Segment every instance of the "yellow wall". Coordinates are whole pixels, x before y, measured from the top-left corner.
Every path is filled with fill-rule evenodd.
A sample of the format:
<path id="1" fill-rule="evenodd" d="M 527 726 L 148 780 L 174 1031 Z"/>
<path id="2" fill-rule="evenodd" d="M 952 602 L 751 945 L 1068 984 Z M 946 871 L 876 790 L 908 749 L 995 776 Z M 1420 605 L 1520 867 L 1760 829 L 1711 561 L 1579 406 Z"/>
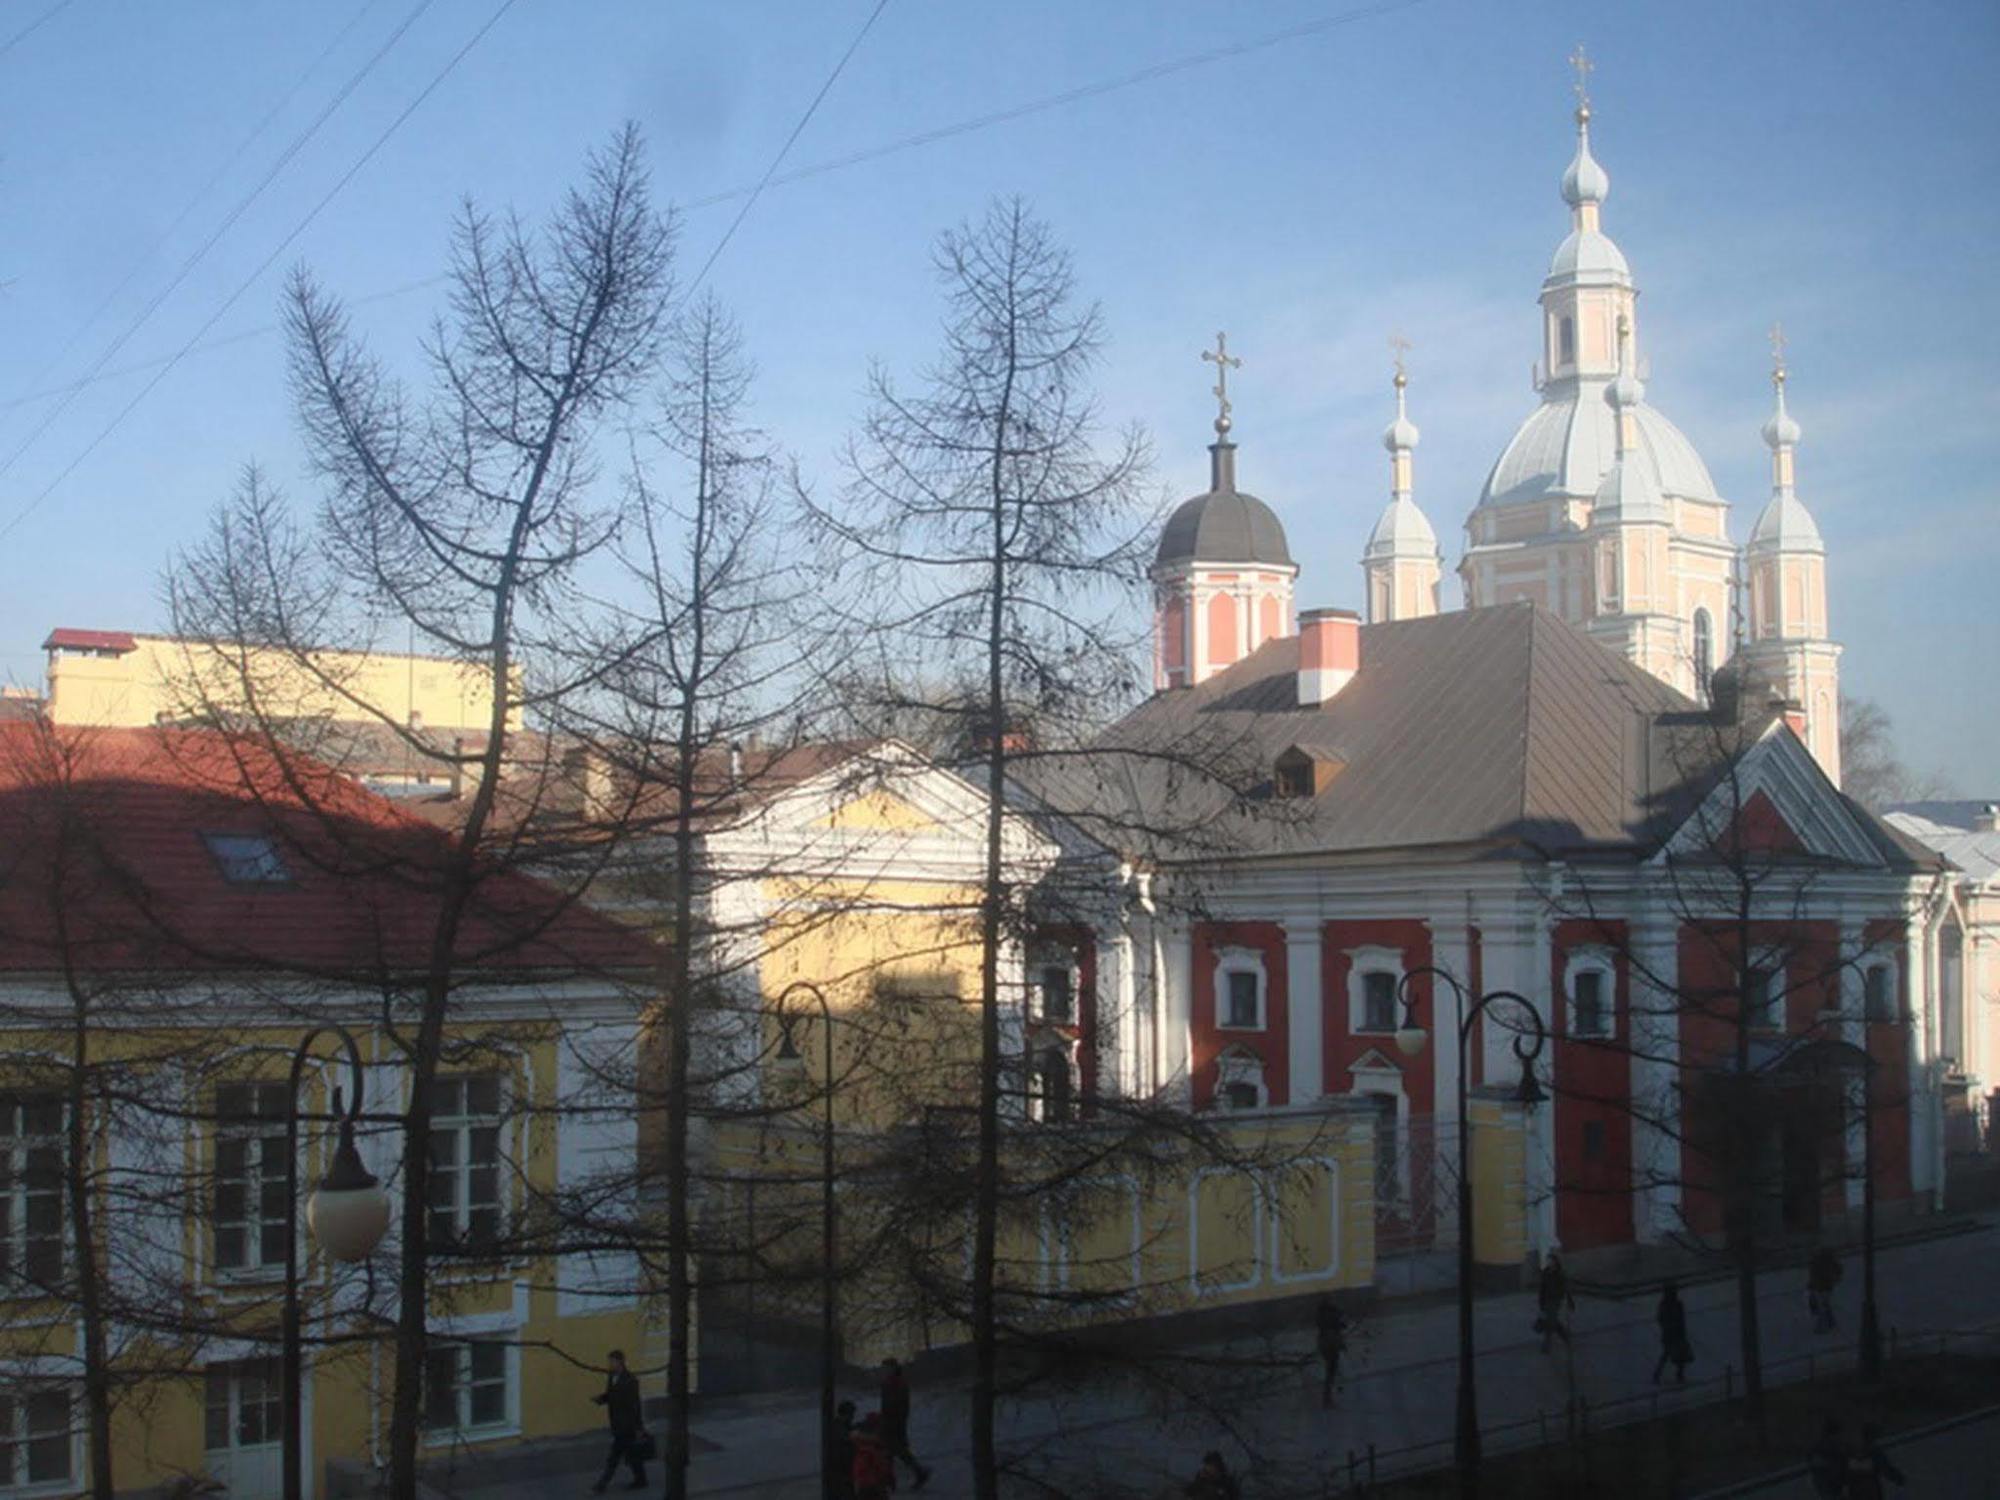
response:
<path id="1" fill-rule="evenodd" d="M 1497 1101 L 1473 1099 L 1470 1103 L 1471 1143 L 1474 1195 L 1474 1260 L 1481 1265 L 1519 1267 L 1528 1253 L 1525 1184 L 1526 1147 L 1520 1110 Z"/>
<path id="2" fill-rule="evenodd" d="M 135 636 L 135 649 L 111 657 L 52 650 L 48 665 L 49 713 L 56 723 L 134 727 L 188 715 L 191 705 L 204 696 L 217 705 L 238 709 L 253 691 L 265 716 L 279 718 L 384 719 L 407 726 L 414 711 L 428 731 L 484 732 L 490 725 L 492 695 L 490 674 L 439 658 L 392 653 L 315 652 L 310 673 L 277 651 L 252 651 L 244 663 L 207 644 L 157 636 Z M 519 710 L 514 711 L 512 727 L 520 727 Z M 368 706 L 357 708 L 348 695 Z"/>

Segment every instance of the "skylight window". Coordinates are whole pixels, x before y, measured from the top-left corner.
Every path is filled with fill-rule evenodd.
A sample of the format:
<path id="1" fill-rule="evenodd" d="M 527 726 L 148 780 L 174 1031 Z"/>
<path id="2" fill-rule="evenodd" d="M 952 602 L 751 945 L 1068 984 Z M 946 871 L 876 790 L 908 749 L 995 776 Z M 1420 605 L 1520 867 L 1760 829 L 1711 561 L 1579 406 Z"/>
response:
<path id="1" fill-rule="evenodd" d="M 282 885 L 290 883 L 291 875 L 270 835 L 204 832 L 201 836 L 228 883 L 251 885 Z"/>

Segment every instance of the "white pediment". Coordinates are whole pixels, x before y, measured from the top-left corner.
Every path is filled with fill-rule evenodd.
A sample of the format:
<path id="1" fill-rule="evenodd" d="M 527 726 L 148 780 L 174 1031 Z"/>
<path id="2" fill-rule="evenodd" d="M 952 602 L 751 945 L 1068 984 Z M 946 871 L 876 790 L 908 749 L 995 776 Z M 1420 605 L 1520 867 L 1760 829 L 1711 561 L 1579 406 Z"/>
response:
<path id="1" fill-rule="evenodd" d="M 1866 868 L 1881 868 L 1885 862 L 1879 848 L 1804 744 L 1784 723 L 1774 721 L 1759 739 L 1738 758 L 1733 776 L 1724 776 L 1687 820 L 1667 840 L 1656 860 L 1707 853 L 1720 844 L 1760 793 L 1810 856 Z"/>

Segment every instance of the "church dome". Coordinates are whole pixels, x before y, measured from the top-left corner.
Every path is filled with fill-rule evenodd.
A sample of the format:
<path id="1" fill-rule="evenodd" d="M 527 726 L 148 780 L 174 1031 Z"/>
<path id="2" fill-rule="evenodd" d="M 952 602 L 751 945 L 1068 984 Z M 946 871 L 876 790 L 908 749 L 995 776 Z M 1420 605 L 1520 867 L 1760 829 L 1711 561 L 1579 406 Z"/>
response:
<path id="1" fill-rule="evenodd" d="M 1618 458 L 1618 414 L 1605 398 L 1605 381 L 1583 381 L 1552 387 L 1549 396 L 1523 423 L 1490 472 L 1478 504 L 1503 505 L 1555 495 L 1593 496 Z M 1633 407 L 1638 443 L 1633 458 L 1647 467 L 1653 484 L 1666 496 L 1713 501 L 1719 499 L 1707 468 L 1689 440 L 1669 419 L 1647 404 Z"/>
<path id="2" fill-rule="evenodd" d="M 1188 562 L 1215 563 L 1251 563 L 1292 566 L 1284 530 L 1274 511 L 1257 497 L 1232 490 L 1214 490 L 1184 501 L 1170 516 L 1163 530 L 1156 558 L 1156 566 Z"/>
<path id="3" fill-rule="evenodd" d="M 1438 550 L 1435 531 L 1419 507 L 1406 497 L 1398 496 L 1390 501 L 1381 514 L 1368 540 L 1366 551 L 1368 556 L 1400 555 L 1431 556 Z"/>
<path id="4" fill-rule="evenodd" d="M 1561 185 L 1562 197 L 1573 209 L 1587 203 L 1600 204 L 1608 197 L 1609 183 L 1608 174 L 1590 152 L 1588 129 L 1590 115 L 1586 108 L 1578 112 L 1578 146 L 1576 155 L 1564 174 Z"/>
<path id="5" fill-rule="evenodd" d="M 1614 281 L 1620 284 L 1630 284 L 1629 265 L 1621 250 L 1609 236 L 1597 229 L 1579 228 L 1572 231 L 1560 244 L 1552 260 L 1547 280 L 1571 279 L 1589 282 Z"/>
<path id="6" fill-rule="evenodd" d="M 1800 552 L 1823 553 L 1825 549 L 1823 539 L 1816 523 L 1803 503 L 1792 493 L 1780 493 L 1772 497 L 1756 522 L 1750 542 L 1752 552 Z"/>

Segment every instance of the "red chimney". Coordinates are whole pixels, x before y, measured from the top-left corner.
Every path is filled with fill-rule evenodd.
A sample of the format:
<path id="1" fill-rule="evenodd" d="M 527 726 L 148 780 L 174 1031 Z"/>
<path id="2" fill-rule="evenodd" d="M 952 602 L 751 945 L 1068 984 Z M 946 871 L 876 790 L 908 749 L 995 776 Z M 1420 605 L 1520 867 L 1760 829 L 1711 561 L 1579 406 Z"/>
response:
<path id="1" fill-rule="evenodd" d="M 1299 617 L 1300 662 L 1297 681 L 1299 706 L 1317 706 L 1339 693 L 1358 671 L 1360 618 L 1355 611 L 1331 608 L 1302 611 Z"/>

